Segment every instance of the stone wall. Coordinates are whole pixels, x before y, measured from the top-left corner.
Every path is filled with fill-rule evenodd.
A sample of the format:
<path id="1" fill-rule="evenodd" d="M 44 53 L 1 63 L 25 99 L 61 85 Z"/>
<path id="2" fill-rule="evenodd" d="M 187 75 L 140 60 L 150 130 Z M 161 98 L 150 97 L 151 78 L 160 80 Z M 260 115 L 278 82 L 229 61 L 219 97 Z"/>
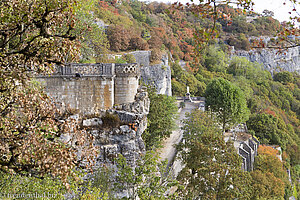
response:
<path id="1" fill-rule="evenodd" d="M 242 159 L 242 169 L 245 171 L 253 171 L 255 158 L 257 156 L 257 152 L 259 144 L 260 144 L 258 140 L 257 140 L 253 137 L 251 135 L 247 134 L 247 128 L 245 124 L 240 124 L 232 129 L 228 132 L 225 133 L 224 136 L 226 142 L 230 140 L 233 141 L 233 144 L 238 153 Z"/>
<path id="2" fill-rule="evenodd" d="M 114 97 L 114 82 L 112 77 L 108 78 L 109 77 L 104 78 L 99 76 L 87 77 L 61 76 L 52 76 L 50 77 L 39 77 L 36 79 L 44 85 L 46 93 L 47 93 L 57 102 L 62 104 L 58 106 L 62 109 L 70 108 L 75 109 L 84 113 L 91 113 L 95 112 L 100 109 L 107 109 L 113 107 Z"/>
<path id="3" fill-rule="evenodd" d="M 115 99 L 114 104 L 116 104 L 129 103 L 134 101 L 135 95 L 137 93 L 138 83 L 139 72 L 138 68 L 136 64 L 119 64 L 116 68 L 116 76 L 114 80 L 115 90 Z"/>
<path id="4" fill-rule="evenodd" d="M 35 78 L 45 86 L 45 90 L 56 102 L 60 103 L 61 107 L 63 110 L 67 108 L 75 109 L 85 114 L 97 113 L 99 110 L 111 108 L 115 104 L 129 103 L 133 102 L 137 91 L 139 77 L 140 73 L 136 64 L 79 64 L 75 63 L 64 66 L 57 66 L 53 75 L 49 76 L 38 76 Z"/>
<path id="5" fill-rule="evenodd" d="M 147 94 L 145 88 L 140 88 L 138 92 L 135 97 L 135 101 L 131 103 L 122 104 L 114 106 L 114 108 L 108 110 L 101 113 L 99 117 L 95 117 L 82 120 L 83 127 L 87 128 L 92 135 L 94 136 L 95 140 L 94 144 L 100 150 L 97 158 L 97 162 L 96 166 L 100 166 L 105 163 L 109 164 L 113 164 L 113 160 L 118 154 L 122 154 L 127 160 L 129 165 L 133 167 L 135 166 L 135 161 L 139 158 L 140 154 L 145 152 L 145 145 L 143 140 L 141 136 L 144 131 L 147 127 L 147 115 L 149 112 L 150 101 Z M 105 124 L 103 124 L 102 117 L 107 113 L 113 115 L 117 115 L 120 120 L 120 125 L 115 127 L 105 128 Z"/>

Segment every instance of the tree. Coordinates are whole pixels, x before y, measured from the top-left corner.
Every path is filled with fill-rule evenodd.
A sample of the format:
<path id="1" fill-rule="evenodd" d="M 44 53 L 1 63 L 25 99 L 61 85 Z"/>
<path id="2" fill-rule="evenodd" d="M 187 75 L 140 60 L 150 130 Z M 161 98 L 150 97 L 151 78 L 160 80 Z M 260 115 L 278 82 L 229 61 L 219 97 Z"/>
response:
<path id="1" fill-rule="evenodd" d="M 215 79 L 210 82 L 207 86 L 205 93 L 206 103 L 206 109 L 212 111 L 214 115 L 222 126 L 223 132 L 232 125 L 246 121 L 249 115 L 249 111 L 247 107 L 246 100 L 243 93 L 239 88 L 223 78 L 218 78 L 220 79 Z"/>
<path id="2" fill-rule="evenodd" d="M 285 170 L 284 169 L 283 164 L 279 159 L 278 157 L 274 155 L 265 154 L 261 154 L 257 156 L 255 162 L 255 170 L 259 170 L 265 173 L 269 172 L 274 174 L 274 176 L 282 180 L 282 181 L 286 181 L 287 179 L 287 174 Z"/>
<path id="3" fill-rule="evenodd" d="M 75 120 L 63 118 L 57 110 L 53 102 L 30 77 L 37 73 L 43 73 L 50 72 L 54 65 L 69 62 L 78 58 L 79 48 L 74 31 L 75 17 L 74 12 L 75 2 L 68 0 L 57 1 L 53 0 L 37 0 L 33 1 L 14 0 L 0 2 L 0 115 L 0 170 L 7 172 L 42 177 L 50 174 L 54 177 L 58 177 L 68 186 L 67 182 L 71 175 L 75 175 L 74 168 L 79 165 L 76 149 L 72 144 L 76 143 L 79 147 L 83 147 L 81 160 L 84 159 L 85 152 L 87 161 L 93 157 L 95 148 L 91 146 L 93 139 L 84 130 L 80 131 Z M 71 141 L 75 143 L 64 143 L 58 138 L 63 134 L 70 134 Z"/>
<path id="4" fill-rule="evenodd" d="M 121 25 L 110 25 L 107 31 L 108 38 L 110 45 L 110 49 L 117 52 L 127 50 L 130 46 L 130 37 L 132 33 Z"/>
<path id="5" fill-rule="evenodd" d="M 278 178 L 275 177 L 273 173 L 264 173 L 259 170 L 256 170 L 251 172 L 252 181 L 253 193 L 251 196 L 251 199 L 275 199 L 280 198 L 278 199 L 283 199 L 284 195 L 284 182 Z"/>
<path id="6" fill-rule="evenodd" d="M 132 37 L 130 40 L 130 49 L 135 50 L 148 50 L 149 48 L 149 46 L 147 42 L 139 36 L 135 36 L 137 37 Z"/>
<path id="7" fill-rule="evenodd" d="M 227 63 L 227 59 L 224 52 L 222 50 L 215 47 L 210 46 L 207 50 L 206 54 L 204 58 L 204 64 L 206 68 L 210 71 L 215 71 L 224 72 L 226 69 Z"/>
<path id="8" fill-rule="evenodd" d="M 267 144 L 277 144 L 284 148 L 285 148 L 288 141 L 287 140 L 287 135 L 285 132 L 283 125 L 281 125 L 285 122 L 280 122 L 280 120 L 272 115 L 263 113 L 261 113 L 256 115 L 252 115 L 247 122 L 247 126 L 249 130 L 253 130 L 255 133 L 255 135 L 261 139 L 261 141 Z"/>
<path id="9" fill-rule="evenodd" d="M 1 198 L 4 199 L 50 199 L 52 200 L 65 199 L 65 194 L 68 194 L 69 191 L 63 186 L 62 181 L 58 179 L 54 179 L 50 176 L 45 176 L 43 179 L 29 176 L 24 176 L 17 174 L 10 174 L 0 171 L 0 176 Z M 107 200 L 107 191 L 100 190 L 99 187 L 91 186 L 92 180 L 86 180 L 84 181 L 70 181 L 70 189 L 72 189 L 72 196 L 78 199 L 88 200 L 100 198 L 104 200 Z M 80 173 L 80 177 L 85 174 Z"/>
<path id="10" fill-rule="evenodd" d="M 184 187 L 180 193 L 184 198 L 189 199 L 247 199 L 251 193 L 251 189 L 250 184 L 251 178 L 248 173 L 241 170 L 241 158 L 240 158 L 231 142 L 226 143 L 220 130 L 208 114 L 196 109 L 193 113 L 188 114 L 183 126 L 184 134 L 182 143 L 178 145 L 178 151 L 184 166 L 183 170 L 179 174 L 178 179 Z"/>
<path id="11" fill-rule="evenodd" d="M 264 16 L 269 17 L 273 17 L 274 16 L 274 12 L 272 11 L 270 11 L 266 9 L 264 10 L 262 11 L 264 12 L 262 12 Z"/>
<path id="12" fill-rule="evenodd" d="M 273 79 L 275 80 L 273 81 L 277 81 L 285 84 L 293 82 L 293 77 L 292 73 L 287 71 L 282 71 L 284 72 L 279 72 L 275 74 L 274 75 Z"/>
<path id="13" fill-rule="evenodd" d="M 167 191 L 170 191 L 171 187 L 178 186 L 178 182 L 170 176 L 167 166 L 166 167 L 167 162 L 159 163 L 159 156 L 153 151 L 147 151 L 137 162 L 135 168 L 130 167 L 127 163 L 126 159 L 121 155 L 116 159 L 116 165 L 118 169 L 117 173 L 116 178 L 115 188 L 127 191 L 129 194 L 129 199 L 135 200 L 137 197 L 142 200 L 158 200 L 175 199 L 176 193 L 170 194 L 166 194 Z"/>
<path id="14" fill-rule="evenodd" d="M 203 50 L 207 47 L 210 41 L 218 37 L 220 32 L 217 27 L 217 19 L 227 18 L 229 26 L 232 23 L 229 15 L 225 16 L 221 6 L 224 4 L 230 5 L 228 4 L 236 4 L 244 8 L 244 9 L 248 9 L 254 5 L 253 0 L 247 0 L 233 1 L 229 0 L 225 2 L 221 0 L 212 0 L 210 1 L 200 1 L 199 4 L 191 3 L 186 3 L 186 8 L 190 10 L 195 16 L 200 18 L 204 20 L 210 21 L 207 26 L 198 28 L 196 29 L 194 34 L 195 42 L 195 52 L 198 56 L 202 54 Z M 181 10 L 183 6 L 180 2 L 172 6 L 175 7 L 179 10 Z"/>
<path id="15" fill-rule="evenodd" d="M 278 198 L 283 198 L 285 193 L 285 187 L 289 185 L 286 171 L 285 171 L 282 163 L 277 156 L 278 151 L 277 151 L 271 147 L 265 146 L 259 146 L 258 152 L 259 154 L 255 160 L 254 170 L 251 174 L 253 181 L 252 185 L 255 192 L 252 195 L 252 199 L 267 198 L 265 199 Z"/>
<path id="16" fill-rule="evenodd" d="M 76 14 L 75 33 L 82 36 L 79 39 L 81 43 L 81 62 L 98 62 L 98 58 L 104 54 L 106 54 L 109 48 L 109 43 L 103 27 L 100 27 L 98 23 L 95 23 L 95 18 L 94 14 L 95 8 L 95 0 L 89 1 L 78 1 L 76 9 Z"/>
<path id="17" fill-rule="evenodd" d="M 178 109 L 175 103 L 175 98 L 170 96 L 165 95 L 157 94 L 153 87 L 152 89 L 148 89 L 150 101 L 150 108 L 148 118 L 148 127 L 142 136 L 146 144 L 146 148 L 149 149 L 156 145 L 165 138 L 169 137 L 176 125 L 175 120 L 177 116 L 177 111 Z"/>

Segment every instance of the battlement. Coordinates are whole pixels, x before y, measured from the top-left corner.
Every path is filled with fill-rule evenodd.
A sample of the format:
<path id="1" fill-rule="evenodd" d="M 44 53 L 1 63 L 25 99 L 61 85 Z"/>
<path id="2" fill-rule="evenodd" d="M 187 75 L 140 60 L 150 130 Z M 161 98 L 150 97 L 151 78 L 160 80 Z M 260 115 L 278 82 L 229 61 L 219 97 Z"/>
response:
<path id="1" fill-rule="evenodd" d="M 35 78 L 45 86 L 45 91 L 57 102 L 62 103 L 62 109 L 67 107 L 81 111 L 83 113 L 93 113 L 98 111 L 98 110 L 111 108 L 116 104 L 130 103 L 134 102 L 138 86 L 138 80 L 140 76 L 140 71 L 137 64 L 133 63 L 132 64 L 98 63 L 94 64 L 70 63 L 63 66 L 56 66 L 52 75 L 48 76 L 38 76 Z"/>

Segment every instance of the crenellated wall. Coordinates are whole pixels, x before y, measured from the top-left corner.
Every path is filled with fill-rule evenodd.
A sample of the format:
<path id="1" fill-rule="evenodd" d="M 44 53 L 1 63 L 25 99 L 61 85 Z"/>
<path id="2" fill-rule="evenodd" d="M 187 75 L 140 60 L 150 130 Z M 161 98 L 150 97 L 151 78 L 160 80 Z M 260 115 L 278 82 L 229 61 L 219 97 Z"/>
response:
<path id="1" fill-rule="evenodd" d="M 116 64 L 112 63 L 108 64 L 80 64 L 75 63 L 62 66 L 57 66 L 54 73 L 50 76 L 38 76 L 35 78 L 45 86 L 45 91 L 60 104 L 60 108 L 63 110 L 67 108 L 75 109 L 79 111 L 83 114 L 88 114 L 97 112 L 102 109 L 107 109 L 111 108 L 116 104 L 130 103 L 134 102 L 138 87 L 139 71 L 136 64 Z"/>

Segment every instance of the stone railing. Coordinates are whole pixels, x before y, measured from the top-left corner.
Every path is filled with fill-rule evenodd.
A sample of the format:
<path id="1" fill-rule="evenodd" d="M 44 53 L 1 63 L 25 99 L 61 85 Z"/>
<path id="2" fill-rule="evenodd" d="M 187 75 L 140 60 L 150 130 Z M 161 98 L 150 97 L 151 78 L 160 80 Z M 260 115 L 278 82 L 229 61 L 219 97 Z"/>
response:
<path id="1" fill-rule="evenodd" d="M 91 64 L 71 63 L 70 63 L 63 66 L 57 66 L 56 69 L 56 73 L 54 74 L 63 75 L 76 75 L 74 74 L 83 75 L 114 75 L 114 65 L 113 63 L 105 64 L 101 63 Z"/>
<path id="2" fill-rule="evenodd" d="M 93 64 L 87 63 L 70 63 L 63 66 L 56 66 L 55 73 L 57 75 L 72 75 L 85 76 L 89 75 L 96 76 L 110 76 L 114 75 L 121 76 L 128 76 L 133 75 L 135 76 L 139 74 L 139 72 L 138 67 L 136 63 L 126 64 L 104 63 L 97 63 Z"/>
<path id="3" fill-rule="evenodd" d="M 117 76 L 137 76 L 139 73 L 138 67 L 136 63 L 131 63 L 133 64 L 115 64 L 115 72 Z"/>

